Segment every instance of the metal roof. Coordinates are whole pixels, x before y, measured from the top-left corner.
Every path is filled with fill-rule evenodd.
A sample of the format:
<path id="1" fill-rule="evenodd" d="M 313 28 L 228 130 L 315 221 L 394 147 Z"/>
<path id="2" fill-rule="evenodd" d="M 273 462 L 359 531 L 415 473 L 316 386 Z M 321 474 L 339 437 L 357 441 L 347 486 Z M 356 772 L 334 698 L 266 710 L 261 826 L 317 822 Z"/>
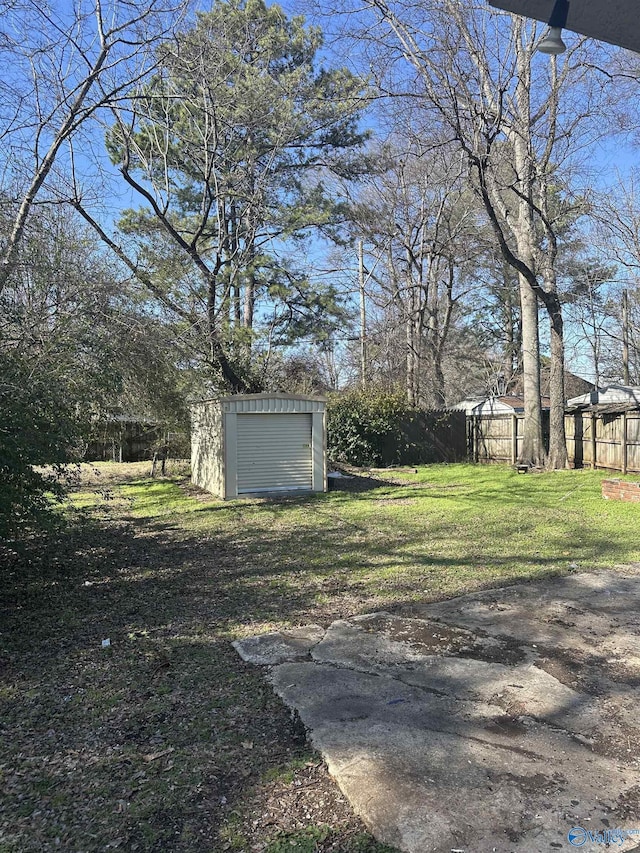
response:
<path id="1" fill-rule="evenodd" d="M 464 400 L 453 406 L 450 407 L 455 410 L 462 410 L 468 415 L 473 415 L 478 416 L 482 414 L 509 414 L 515 412 L 513 407 L 500 401 L 496 398 L 474 398 Z"/>
<path id="2" fill-rule="evenodd" d="M 578 0 L 572 0 L 569 7 L 566 29 L 616 45 L 640 53 L 640 27 L 638 23 L 638 3 L 630 0 Z M 490 4 L 497 8 L 547 23 L 553 10 L 554 0 L 489 0 Z"/>
<path id="3" fill-rule="evenodd" d="M 638 405 L 630 403 L 612 403 L 610 404 L 598 404 L 588 407 L 583 411 L 591 411 L 603 415 L 620 414 L 626 412 L 638 410 Z"/>
<path id="4" fill-rule="evenodd" d="M 274 399 L 277 400 L 289 400 L 302 401 L 323 402 L 327 402 L 327 397 L 322 395 L 312 395 L 290 394 L 279 392 L 261 392 L 263 393 L 220 395 L 216 395 L 194 398 L 189 402 L 193 403 L 210 402 L 214 401 L 223 402 L 235 401 L 266 400 Z"/>
<path id="5" fill-rule="evenodd" d="M 567 401 L 567 410 L 575 410 L 579 409 L 604 413 L 613 413 L 634 410 L 640 408 L 640 386 L 627 386 L 614 383 L 571 399 Z"/>
<path id="6" fill-rule="evenodd" d="M 524 412 L 524 401 L 523 397 L 515 395 L 505 395 L 500 397 L 479 397 L 466 399 L 449 408 L 456 410 L 463 410 L 468 415 L 473 415 L 478 416 L 492 414 L 510 414 Z M 542 396 L 541 400 L 543 409 L 549 409 L 550 405 L 550 398 Z"/>

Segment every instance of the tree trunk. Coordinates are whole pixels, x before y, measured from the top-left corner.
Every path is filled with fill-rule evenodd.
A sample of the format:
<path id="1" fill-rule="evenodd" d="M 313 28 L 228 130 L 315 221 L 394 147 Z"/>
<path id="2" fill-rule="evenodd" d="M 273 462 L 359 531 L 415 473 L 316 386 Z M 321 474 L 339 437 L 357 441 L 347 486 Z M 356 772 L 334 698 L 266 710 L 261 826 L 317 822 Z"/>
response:
<path id="1" fill-rule="evenodd" d="M 563 321 L 560 302 L 556 295 L 555 304 L 546 306 L 550 316 L 551 350 L 550 379 L 550 438 L 547 464 L 550 469 L 568 468 L 568 458 L 566 440 L 564 411 L 565 407 Z"/>
<path id="2" fill-rule="evenodd" d="M 414 329 L 415 321 L 411 310 L 411 306 L 408 306 L 408 313 L 405 324 L 406 338 L 406 384 L 407 400 L 410 406 L 416 406 L 418 402 L 417 361 L 415 347 L 415 333 Z"/>
<path id="3" fill-rule="evenodd" d="M 523 440 L 518 463 L 538 467 L 545 464 L 545 450 L 543 441 L 538 310 L 538 299 L 529 281 L 523 273 L 519 271 L 519 283 L 521 310 L 522 338 L 522 366 L 524 409 Z M 529 271 L 533 271 L 533 248 L 535 236 L 535 228 L 530 207 L 526 199 L 528 186 L 531 179 L 531 166 L 525 144 L 521 139 L 514 144 L 516 170 L 520 177 L 520 185 L 523 191 L 518 203 L 518 218 L 513 227 L 515 233 L 519 259 L 524 263 Z"/>
<path id="4" fill-rule="evenodd" d="M 406 316 L 406 386 L 408 403 L 412 406 L 418 406 L 420 397 L 420 354 L 422 327 L 418 302 L 417 288 L 414 283 L 411 271 L 411 263 L 408 256 L 407 263 L 406 294 L 405 306 Z"/>
<path id="5" fill-rule="evenodd" d="M 445 380 L 442 364 L 442 356 L 440 352 L 434 352 L 433 369 L 434 378 L 433 395 L 433 404 L 436 409 L 444 409 L 446 405 Z"/>
<path id="6" fill-rule="evenodd" d="M 211 365 L 220 370 L 221 375 L 225 383 L 233 393 L 250 393 L 253 389 L 247 383 L 234 369 L 229 360 L 222 344 L 218 336 L 216 310 L 216 278 L 214 274 L 210 274 L 207 284 L 208 288 L 207 313 L 207 330 Z"/>
<path id="7" fill-rule="evenodd" d="M 545 456 L 542 427 L 542 418 L 538 324 L 538 302 L 536 296 L 527 281 L 521 276 L 520 288 L 522 327 L 522 346 L 523 390 L 525 413 L 523 428 L 523 440 L 518 462 L 532 466 L 540 466 L 544 464 Z"/>
<path id="8" fill-rule="evenodd" d="M 251 330 L 253 327 L 255 304 L 255 282 L 252 268 L 245 277 L 244 310 L 243 323 L 244 329 Z"/>

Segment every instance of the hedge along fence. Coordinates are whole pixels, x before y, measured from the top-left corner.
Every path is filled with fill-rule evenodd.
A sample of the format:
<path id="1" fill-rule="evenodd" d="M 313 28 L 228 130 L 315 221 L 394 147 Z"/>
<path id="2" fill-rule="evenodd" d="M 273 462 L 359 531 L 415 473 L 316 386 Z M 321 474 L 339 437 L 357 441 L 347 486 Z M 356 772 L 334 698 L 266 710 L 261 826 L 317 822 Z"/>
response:
<path id="1" fill-rule="evenodd" d="M 384 467 L 401 464 L 421 464 L 445 461 L 459 461 L 467 457 L 465 412 L 425 411 L 410 407 L 403 395 L 381 392 L 361 390 L 330 397 L 327 406 L 327 441 L 329 458 L 334 461 L 360 466 Z"/>

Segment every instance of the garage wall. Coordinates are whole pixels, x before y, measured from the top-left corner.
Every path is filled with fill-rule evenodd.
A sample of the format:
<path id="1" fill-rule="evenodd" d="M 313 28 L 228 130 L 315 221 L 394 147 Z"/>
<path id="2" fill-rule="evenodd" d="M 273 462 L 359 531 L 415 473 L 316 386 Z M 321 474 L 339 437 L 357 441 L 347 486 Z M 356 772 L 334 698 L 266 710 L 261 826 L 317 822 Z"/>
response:
<path id="1" fill-rule="evenodd" d="M 325 400 L 321 398 L 274 394 L 232 395 L 192 405 L 192 483 L 223 498 L 232 498 L 245 494 L 303 490 L 326 491 L 326 451 Z"/>
<path id="2" fill-rule="evenodd" d="M 222 410 L 219 402 L 214 400 L 196 404 L 191 407 L 191 462 L 192 482 L 199 487 L 219 496 L 224 496 L 224 442 Z"/>

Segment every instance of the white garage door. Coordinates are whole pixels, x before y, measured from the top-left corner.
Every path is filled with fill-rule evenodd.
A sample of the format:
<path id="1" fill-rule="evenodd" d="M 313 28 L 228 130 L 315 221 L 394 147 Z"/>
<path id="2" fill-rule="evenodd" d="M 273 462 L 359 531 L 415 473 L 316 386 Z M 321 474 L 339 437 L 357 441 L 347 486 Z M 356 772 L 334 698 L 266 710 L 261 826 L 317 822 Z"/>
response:
<path id="1" fill-rule="evenodd" d="M 312 489 L 312 415 L 304 413 L 296 414 L 288 413 L 278 414 L 256 413 L 256 414 L 237 414 L 237 494 L 266 491 L 307 490 Z"/>

